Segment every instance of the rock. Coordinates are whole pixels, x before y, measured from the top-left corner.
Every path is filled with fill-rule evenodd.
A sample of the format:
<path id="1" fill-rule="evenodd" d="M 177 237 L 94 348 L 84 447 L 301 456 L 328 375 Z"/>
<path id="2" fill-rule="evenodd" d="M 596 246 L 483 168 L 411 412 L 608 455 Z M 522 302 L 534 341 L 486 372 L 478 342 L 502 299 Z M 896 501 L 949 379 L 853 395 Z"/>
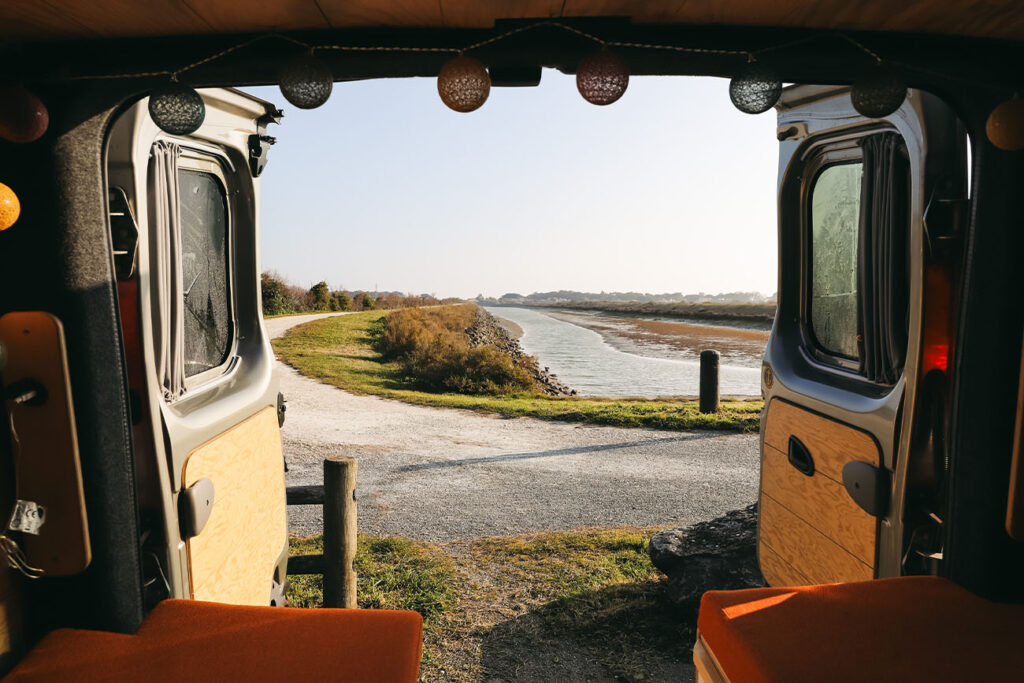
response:
<path id="1" fill-rule="evenodd" d="M 706 522 L 660 532 L 652 537 L 649 550 L 652 563 L 669 577 L 668 594 L 674 603 L 688 609 L 697 609 L 702 594 L 708 590 L 727 590 L 765 586 L 757 561 L 757 505 L 751 505 Z"/>

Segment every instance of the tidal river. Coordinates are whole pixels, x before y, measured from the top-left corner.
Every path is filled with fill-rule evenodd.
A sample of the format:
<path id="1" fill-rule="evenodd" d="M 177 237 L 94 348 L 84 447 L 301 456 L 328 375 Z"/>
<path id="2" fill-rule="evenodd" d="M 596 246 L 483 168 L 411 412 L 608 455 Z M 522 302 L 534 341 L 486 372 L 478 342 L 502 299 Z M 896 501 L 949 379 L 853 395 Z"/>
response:
<path id="1" fill-rule="evenodd" d="M 648 317 L 641 318 L 599 313 L 508 307 L 486 307 L 493 315 L 515 323 L 522 331 L 520 342 L 524 350 L 582 396 L 639 397 L 694 396 L 698 393 L 700 349 L 714 348 L 722 354 L 720 379 L 722 396 L 756 396 L 760 394 L 760 364 L 768 334 L 767 326 L 746 324 L 722 325 L 698 321 Z"/>

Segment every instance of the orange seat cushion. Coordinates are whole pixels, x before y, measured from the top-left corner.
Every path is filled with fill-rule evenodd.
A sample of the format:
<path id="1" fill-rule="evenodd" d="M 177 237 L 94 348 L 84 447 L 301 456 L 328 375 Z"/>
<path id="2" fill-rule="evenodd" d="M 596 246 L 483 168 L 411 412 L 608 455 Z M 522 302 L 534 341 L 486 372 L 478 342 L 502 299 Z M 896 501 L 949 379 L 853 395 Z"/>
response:
<path id="1" fill-rule="evenodd" d="M 422 647 L 422 621 L 419 614 L 405 611 L 316 609 L 238 606 L 185 600 L 166 600 L 153 609 L 135 635 L 61 628 L 47 635 L 3 681 L 73 681 L 85 683 L 104 681 L 242 681 L 249 683 L 260 681 L 342 681 L 349 683 L 416 682 Z"/>
<path id="2" fill-rule="evenodd" d="M 697 625 L 702 638 L 731 683 L 827 681 L 999 681 L 1024 679 L 1024 605 L 999 604 L 982 599 L 944 579 L 932 577 L 905 577 L 853 583 L 787 588 L 764 588 L 730 591 L 711 591 L 703 596 Z"/>

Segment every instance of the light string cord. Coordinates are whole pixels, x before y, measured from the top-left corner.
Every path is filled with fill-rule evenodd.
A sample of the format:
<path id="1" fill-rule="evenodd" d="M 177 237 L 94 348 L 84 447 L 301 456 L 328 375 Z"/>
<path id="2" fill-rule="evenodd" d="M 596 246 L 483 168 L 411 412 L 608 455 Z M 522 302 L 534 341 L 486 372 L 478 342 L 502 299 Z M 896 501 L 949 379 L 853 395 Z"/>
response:
<path id="1" fill-rule="evenodd" d="M 6 554 L 8 566 L 18 571 L 28 578 L 33 579 L 40 578 L 45 574 L 44 570 L 32 566 L 28 561 L 22 550 L 16 541 L 7 536 L 7 527 L 0 531 L 0 550 Z M 13 460 L 16 469 L 21 456 L 21 443 L 15 426 L 13 413 L 9 408 L 7 411 L 10 431 L 14 448 Z M 17 480 L 15 477 L 15 508 L 20 497 L 17 486 Z M 8 519 L 15 513 L 13 507 Z"/>
<path id="2" fill-rule="evenodd" d="M 462 47 L 438 47 L 369 45 L 311 44 L 284 34 L 272 33 L 253 37 L 213 54 L 175 69 L 166 69 L 144 72 L 73 76 L 66 79 L 71 81 L 124 79 L 168 76 L 175 82 L 185 73 L 229 55 L 259 42 L 274 39 L 289 42 L 306 49 L 311 56 L 318 51 L 431 53 L 460 55 L 498 42 L 514 35 L 543 27 L 554 27 L 579 36 L 605 47 L 669 51 L 694 54 L 706 54 L 745 57 L 748 64 L 756 62 L 760 56 L 832 37 L 845 41 L 873 60 L 877 66 L 886 62 L 906 70 L 938 78 L 976 86 L 980 84 L 994 90 L 1007 90 L 1005 84 L 971 78 L 964 78 L 891 59 L 883 59 L 878 53 L 854 38 L 840 31 L 803 37 L 795 40 L 754 50 L 737 50 L 606 40 L 593 34 L 555 20 L 544 20 L 518 27 Z"/>

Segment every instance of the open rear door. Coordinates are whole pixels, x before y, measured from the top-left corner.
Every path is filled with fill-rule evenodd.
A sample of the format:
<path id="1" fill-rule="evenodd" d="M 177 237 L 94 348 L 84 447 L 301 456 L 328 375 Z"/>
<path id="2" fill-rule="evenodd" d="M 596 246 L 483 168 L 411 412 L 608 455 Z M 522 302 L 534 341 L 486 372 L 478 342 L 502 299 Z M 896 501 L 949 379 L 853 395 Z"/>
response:
<path id="1" fill-rule="evenodd" d="M 900 574 L 904 537 L 902 520 L 906 471 L 897 467 L 908 444 L 920 376 L 924 281 L 929 252 L 924 217 L 932 201 L 965 192 L 965 140 L 954 117 L 937 98 L 912 90 L 901 108 L 887 119 L 867 120 L 853 110 L 847 87 L 796 86 L 787 88 L 779 105 L 780 174 L 779 181 L 779 308 L 764 360 L 762 388 L 766 401 L 762 422 L 759 554 L 762 571 L 771 585 L 847 582 Z"/>

